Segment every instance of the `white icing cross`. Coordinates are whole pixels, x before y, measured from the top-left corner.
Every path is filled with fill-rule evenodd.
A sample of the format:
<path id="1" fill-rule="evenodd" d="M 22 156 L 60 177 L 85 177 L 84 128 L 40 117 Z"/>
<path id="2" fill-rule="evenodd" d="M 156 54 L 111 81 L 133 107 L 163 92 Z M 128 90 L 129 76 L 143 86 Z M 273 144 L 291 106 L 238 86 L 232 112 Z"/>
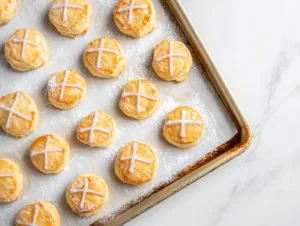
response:
<path id="1" fill-rule="evenodd" d="M 6 173 L 2 174 L 0 172 L 0 178 L 3 177 L 14 177 L 14 174 L 10 173 Z"/>
<path id="2" fill-rule="evenodd" d="M 196 124 L 201 125 L 202 123 L 202 121 L 200 120 L 188 120 L 184 119 L 186 118 L 186 110 L 183 109 L 181 112 L 181 119 L 179 120 L 171 120 L 166 122 L 166 125 L 169 126 L 174 125 L 178 125 L 179 123 L 180 127 L 180 136 L 181 138 L 185 137 L 185 125 L 192 124 Z"/>
<path id="3" fill-rule="evenodd" d="M 26 223 L 19 220 L 16 220 L 16 223 L 19 224 L 26 226 L 40 226 L 42 225 L 38 225 L 37 222 L 37 218 L 39 210 L 39 206 L 40 205 L 36 204 L 34 206 L 34 212 L 33 219 L 31 223 Z"/>
<path id="4" fill-rule="evenodd" d="M 90 132 L 89 137 L 89 142 L 94 142 L 94 131 L 98 131 L 103 132 L 109 134 L 110 134 L 110 131 L 107 129 L 100 127 L 96 127 L 96 123 L 98 119 L 98 112 L 95 112 L 94 114 L 93 121 L 91 127 L 87 128 L 82 128 L 80 129 L 80 133 L 84 133 L 89 131 Z"/>
<path id="5" fill-rule="evenodd" d="M 56 84 L 55 81 L 54 81 L 50 83 L 49 84 L 50 89 L 56 88 L 58 87 L 62 88 L 60 90 L 59 101 L 62 101 L 63 99 L 64 92 L 66 87 L 80 89 L 81 91 L 81 85 L 79 84 L 69 84 L 67 83 L 70 71 L 66 70 L 64 76 L 63 82 L 61 83 Z M 50 81 L 52 81 L 51 79 Z"/>
<path id="6" fill-rule="evenodd" d="M 60 148 L 50 148 L 48 147 L 51 140 L 50 136 L 47 136 L 45 147 L 43 150 L 33 150 L 31 154 L 29 155 L 34 156 L 43 154 L 44 156 L 44 169 L 47 170 L 48 170 L 48 153 L 51 152 L 60 152 L 64 151 Z"/>
<path id="7" fill-rule="evenodd" d="M 3 109 L 9 112 L 9 113 L 6 124 L 6 129 L 9 129 L 10 127 L 10 123 L 12 119 L 12 116 L 15 115 L 25 120 L 29 121 L 33 120 L 31 118 L 21 113 L 14 110 L 15 107 L 18 101 L 18 99 L 20 95 L 20 93 L 17 93 L 15 98 L 10 108 L 4 105 L 0 104 L 0 109 Z"/>
<path id="8" fill-rule="evenodd" d="M 68 8 L 83 9 L 83 6 L 74 4 L 68 4 L 68 0 L 65 0 L 63 4 L 56 4 L 51 7 L 52 10 L 56 9 L 63 8 L 63 16 L 62 21 L 65 22 L 66 22 L 67 18 L 67 10 Z"/>
<path id="9" fill-rule="evenodd" d="M 165 59 L 169 58 L 169 72 L 172 77 L 173 75 L 173 57 L 179 57 L 188 58 L 188 56 L 186 54 L 182 53 L 174 53 L 173 50 L 173 44 L 171 40 L 169 43 L 169 54 L 156 58 L 156 62 L 159 62 Z"/>
<path id="10" fill-rule="evenodd" d="M 140 113 L 140 105 L 141 97 L 152 100 L 156 101 L 156 97 L 144 94 L 141 93 L 142 85 L 142 81 L 139 81 L 138 86 L 138 91 L 137 93 L 133 92 L 123 92 L 121 98 L 129 97 L 132 96 L 136 96 L 137 98 L 136 112 L 139 113 Z"/>
<path id="11" fill-rule="evenodd" d="M 96 62 L 96 66 L 97 68 L 101 68 L 101 64 L 102 54 L 103 52 L 107 52 L 112 53 L 118 56 L 120 54 L 117 50 L 107 49 L 109 48 L 104 48 L 105 39 L 101 38 L 100 43 L 100 44 L 99 48 L 91 48 L 86 50 L 86 52 L 90 53 L 94 52 L 98 52 L 97 60 Z"/>
<path id="12" fill-rule="evenodd" d="M 89 182 L 87 178 L 84 178 L 84 185 L 83 189 L 79 189 L 73 188 L 70 189 L 70 193 L 81 193 L 82 191 L 82 197 L 80 203 L 79 208 L 82 209 L 84 208 L 84 204 L 86 196 L 88 193 L 97 195 L 102 196 L 104 196 L 104 193 L 102 192 L 98 192 L 93 190 L 89 190 L 88 187 Z"/>
<path id="13" fill-rule="evenodd" d="M 128 20 L 128 24 L 130 24 L 132 20 L 132 11 L 135 9 L 146 9 L 148 8 L 146 4 L 140 5 L 134 5 L 134 1 L 136 0 L 131 0 L 131 2 L 129 6 L 128 7 L 120 8 L 116 11 L 119 13 L 126 12 L 124 11 L 129 11 Z"/>
<path id="14" fill-rule="evenodd" d="M 135 161 L 139 161 L 144 163 L 151 164 L 153 161 L 153 159 L 147 159 L 139 157 L 136 155 L 138 150 L 138 144 L 134 142 L 132 144 L 132 148 L 133 152 L 132 156 L 120 157 L 120 161 L 123 161 L 130 160 L 130 165 L 128 171 L 130 174 L 134 173 L 134 165 Z"/>
<path id="15" fill-rule="evenodd" d="M 25 57 L 25 53 L 27 43 L 28 44 L 35 46 L 39 45 L 38 44 L 38 43 L 33 42 L 29 40 L 28 41 L 28 37 L 30 33 L 30 29 L 25 29 L 25 33 L 24 38 L 23 40 L 13 39 L 12 42 L 15 43 L 22 43 L 22 45 L 21 58 L 24 59 Z"/>

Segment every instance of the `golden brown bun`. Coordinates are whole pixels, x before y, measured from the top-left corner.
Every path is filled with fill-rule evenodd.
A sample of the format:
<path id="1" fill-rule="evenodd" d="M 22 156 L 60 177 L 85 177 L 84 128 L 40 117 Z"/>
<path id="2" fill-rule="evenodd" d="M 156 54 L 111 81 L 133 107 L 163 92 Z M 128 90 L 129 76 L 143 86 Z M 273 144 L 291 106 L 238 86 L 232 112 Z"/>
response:
<path id="1" fill-rule="evenodd" d="M 1 0 L 0 3 L 0 25 L 6 24 L 7 23 L 12 19 L 15 14 L 16 10 L 16 0 Z"/>
<path id="2" fill-rule="evenodd" d="M 84 64 L 91 74 L 97 77 L 106 78 L 116 78 L 120 76 L 122 72 L 126 69 L 127 65 L 127 57 L 125 52 L 122 46 L 115 40 L 108 37 L 104 36 L 90 42 L 85 49 L 83 54 L 83 58 Z M 98 49 L 101 47 L 102 51 L 101 50 L 100 54 Z"/>
<path id="3" fill-rule="evenodd" d="M 59 173 L 63 170 L 69 161 L 70 151 L 68 143 L 61 137 L 53 134 L 49 134 L 38 137 L 31 145 L 30 148 L 30 157 L 33 164 L 38 170 L 47 174 Z M 45 149 L 47 153 L 45 157 Z"/>
<path id="4" fill-rule="evenodd" d="M 155 14 L 155 10 L 150 0 L 119 0 L 115 5 L 113 14 L 116 25 L 120 31 L 126 34 L 136 38 L 143 36 L 151 32 L 155 29 L 156 23 Z M 128 8 L 133 3 L 134 7 L 140 7 L 138 8 L 133 8 L 130 16 L 130 12 Z"/>
<path id="5" fill-rule="evenodd" d="M 134 141 L 129 143 L 124 147 L 120 151 L 117 156 L 114 165 L 115 173 L 120 180 L 126 183 L 136 185 L 145 183 L 149 181 L 153 178 L 156 173 L 157 167 L 157 157 L 155 152 L 147 145 L 143 143 Z M 134 154 L 136 157 L 135 161 L 132 164 L 131 158 Z"/>
<path id="6" fill-rule="evenodd" d="M 106 184 L 104 180 L 93 174 L 83 174 L 78 177 L 69 184 L 66 193 L 66 199 L 73 212 L 77 214 L 82 217 L 87 217 L 92 215 L 98 212 L 101 207 L 105 204 L 108 198 L 108 189 Z M 89 190 L 83 198 L 83 189 Z"/>
<path id="7" fill-rule="evenodd" d="M 119 102 L 119 106 L 122 111 L 128 116 L 137 119 L 143 119 L 150 116 L 156 110 L 159 105 L 160 101 L 158 93 L 156 89 L 153 84 L 151 84 L 148 80 L 144 79 L 133 79 L 126 84 L 124 88 Z M 139 91 L 140 89 L 140 99 L 138 103 L 138 97 L 137 95 Z"/>
<path id="8" fill-rule="evenodd" d="M 0 159 L 0 203 L 3 203 L 10 202 L 14 201 L 20 196 L 23 184 L 23 174 L 20 169 L 18 165 L 14 162 L 10 160 L 6 159 Z"/>
<path id="9" fill-rule="evenodd" d="M 48 16 L 52 24 L 54 25 L 58 32 L 64 36 L 75 38 L 77 35 L 81 35 L 85 34 L 88 30 L 88 24 L 91 14 L 91 8 L 87 0 L 68 0 L 68 6 L 64 12 L 63 4 L 65 3 L 65 0 L 53 0 L 51 7 L 50 5 Z"/>
<path id="10" fill-rule="evenodd" d="M 48 94 L 48 98 L 50 102 L 54 107 L 65 110 L 74 107 L 78 104 L 84 99 L 86 91 L 86 83 L 79 73 L 74 70 L 65 70 L 56 73 L 52 75 L 48 82 L 47 88 Z"/>
<path id="11" fill-rule="evenodd" d="M 178 41 L 164 40 L 155 47 L 153 60 L 152 65 L 157 75 L 161 78 L 166 81 L 173 81 L 180 82 L 186 79 L 190 70 L 192 66 L 192 57 L 189 51 L 183 42 Z M 169 58 L 170 52 L 176 56 Z"/>
<path id="12" fill-rule="evenodd" d="M 33 132 L 36 127 L 38 119 L 38 111 L 36 106 L 34 102 L 30 96 L 23 92 L 15 92 L 2 97 L 1 96 L 0 103 L 0 124 L 3 130 L 8 133 L 19 138 L 28 135 Z"/>
<path id="13" fill-rule="evenodd" d="M 87 116 L 81 120 L 77 128 L 77 137 L 79 141 L 92 147 L 106 147 L 110 145 L 113 141 L 115 137 L 116 133 L 116 126 L 114 121 L 112 117 L 105 113 L 104 111 L 99 110 L 97 111 L 92 113 Z M 94 128 L 91 130 L 92 126 Z"/>
<path id="14" fill-rule="evenodd" d="M 181 106 L 168 113 L 167 117 L 165 118 L 165 122 L 163 128 L 163 137 L 170 143 L 177 147 L 182 148 L 187 148 L 197 144 L 205 128 L 205 123 L 203 118 L 198 111 L 188 106 Z M 183 128 L 181 120 L 187 120 L 185 125 Z"/>
<path id="15" fill-rule="evenodd" d="M 60 217 L 58 212 L 55 206 L 50 203 L 46 202 L 36 202 L 30 204 L 23 208 L 17 216 L 16 219 L 16 226 L 32 225 L 34 221 L 35 217 L 36 219 L 36 225 L 43 226 L 60 226 Z"/>
<path id="16" fill-rule="evenodd" d="M 5 47 L 4 51 L 7 62 L 16 70 L 21 71 L 27 71 L 35 69 L 45 64 L 47 60 L 47 56 L 48 52 L 46 40 L 42 34 L 36 30 L 32 28 L 23 28 L 17 30 L 9 39 L 5 41 Z M 24 43 L 24 39 L 28 40 Z"/>

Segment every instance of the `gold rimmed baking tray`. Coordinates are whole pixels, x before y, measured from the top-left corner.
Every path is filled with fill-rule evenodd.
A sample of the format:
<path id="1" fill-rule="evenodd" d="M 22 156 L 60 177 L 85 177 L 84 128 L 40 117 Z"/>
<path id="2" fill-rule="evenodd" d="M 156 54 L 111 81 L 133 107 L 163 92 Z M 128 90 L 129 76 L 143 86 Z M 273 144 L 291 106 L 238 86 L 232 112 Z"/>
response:
<path id="1" fill-rule="evenodd" d="M 208 78 L 213 86 L 234 123 L 238 132 L 229 140 L 216 148 L 204 156 L 193 164 L 189 165 L 179 172 L 176 175 L 172 180 L 161 184 L 153 189 L 152 193 L 141 197 L 127 204 L 113 215 L 108 217 L 103 218 L 95 222 L 90 226 L 100 226 L 121 225 L 135 217 L 188 185 L 245 151 L 251 142 L 252 135 L 251 128 L 246 118 L 236 102 L 229 88 L 223 78 L 220 72 L 202 40 L 196 30 L 182 5 L 180 0 L 165 0 L 173 13 L 193 48 L 206 71 Z"/>

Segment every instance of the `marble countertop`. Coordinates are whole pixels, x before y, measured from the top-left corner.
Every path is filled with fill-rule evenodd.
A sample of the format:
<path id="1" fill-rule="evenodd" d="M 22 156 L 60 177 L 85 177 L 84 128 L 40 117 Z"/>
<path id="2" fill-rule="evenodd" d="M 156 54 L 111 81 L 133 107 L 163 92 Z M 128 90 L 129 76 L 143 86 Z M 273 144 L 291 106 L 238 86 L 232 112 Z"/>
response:
<path id="1" fill-rule="evenodd" d="M 157 225 L 174 225 L 233 226 L 298 225 L 300 221 L 298 205 L 300 201 L 300 184 L 299 180 L 300 168 L 300 142 L 298 130 L 300 123 L 299 117 L 300 111 L 299 99 L 300 95 L 300 24 L 299 15 L 300 5 L 298 0 L 247 0 L 182 0 L 185 7 L 219 67 L 238 102 L 252 125 L 254 138 L 248 151 L 189 186 L 133 220 L 126 225 L 152 226 Z"/>

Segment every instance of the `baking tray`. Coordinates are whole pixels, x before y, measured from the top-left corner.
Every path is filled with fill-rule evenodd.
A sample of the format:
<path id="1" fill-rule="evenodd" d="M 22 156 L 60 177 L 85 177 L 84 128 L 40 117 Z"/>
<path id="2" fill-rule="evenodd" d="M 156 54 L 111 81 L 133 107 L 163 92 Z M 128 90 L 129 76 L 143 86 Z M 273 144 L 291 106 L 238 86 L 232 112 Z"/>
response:
<path id="1" fill-rule="evenodd" d="M 210 152 L 192 164 L 179 171 L 173 179 L 154 188 L 152 193 L 139 198 L 129 203 L 112 217 L 100 219 L 90 226 L 117 225 L 121 225 L 125 223 L 182 189 L 213 170 L 237 156 L 246 150 L 250 144 L 252 139 L 252 132 L 251 127 L 245 116 L 233 96 L 221 73 L 197 31 L 191 21 L 180 0 L 164 0 L 168 5 L 180 25 L 188 40 L 192 46 L 203 66 L 205 68 L 206 74 L 235 125 L 237 129 L 237 133 L 233 137 Z"/>
<path id="2" fill-rule="evenodd" d="M 152 0 L 157 12 L 157 29 L 152 33 L 139 39 L 133 39 L 122 34 L 117 30 L 112 19 L 112 10 L 116 0 L 90 0 L 93 10 L 89 32 L 84 36 L 73 40 L 59 35 L 49 23 L 47 12 L 51 0 L 18 0 L 18 13 L 8 25 L 0 27 L 0 40 L 2 52 L 0 56 L 0 96 L 18 90 L 23 90 L 32 96 L 40 111 L 40 121 L 37 132 L 19 140 L 0 132 L 0 157 L 11 159 L 19 164 L 25 176 L 24 188 L 21 196 L 16 202 L 0 205 L 0 225 L 13 225 L 16 214 L 27 204 L 38 200 L 52 202 L 59 210 L 63 226 L 110 225 L 120 225 L 134 217 L 242 152 L 251 141 L 251 128 L 233 98 L 221 75 L 189 20 L 180 2 L 173 0 L 166 1 Z M 49 51 L 49 60 L 45 66 L 30 72 L 22 73 L 12 70 L 6 63 L 3 53 L 3 42 L 17 29 L 22 27 L 33 27 L 43 33 L 47 40 Z M 120 147 L 132 140 L 138 140 L 147 143 L 158 152 L 159 166 L 156 177 L 149 183 L 139 186 L 125 185 L 116 179 L 113 172 L 113 162 Z M 129 58 L 128 68 L 119 79 L 105 80 L 92 77 L 82 64 L 82 52 L 87 43 L 102 35 L 111 36 L 119 41 L 124 47 Z M 188 104 L 199 110 L 205 118 L 207 127 L 198 145 L 185 151 L 180 150 L 168 144 L 161 137 L 161 129 L 165 115 L 176 106 Z M 94 173 L 106 180 L 110 191 L 109 200 L 100 212 L 91 218 L 83 219 L 72 213 L 65 200 L 66 185 L 77 176 L 84 173 Z M 156 77 L 151 67 L 153 47 L 163 39 L 174 39 L 184 41 L 193 54 L 194 64 L 187 80 L 179 84 L 165 82 Z M 161 106 L 150 118 L 140 121 L 129 119 L 120 112 L 117 105 L 122 88 L 127 81 L 137 77 L 148 78 L 158 89 L 161 99 Z M 71 149 L 71 160 L 65 171 L 57 175 L 44 175 L 34 168 L 28 156 L 28 147 L 35 138 L 46 133 L 54 133 L 62 136 L 69 142 Z M 48 103 L 45 89 L 49 75 L 65 68 L 74 69 L 80 72 L 87 82 L 87 94 L 85 100 L 74 109 L 63 111 L 55 109 Z M 79 143 L 75 135 L 76 126 L 81 118 L 96 109 L 102 109 L 114 117 L 118 128 L 118 135 L 113 144 L 106 149 L 93 149 Z M 181 30 L 172 14 L 170 8 L 181 26 Z"/>

